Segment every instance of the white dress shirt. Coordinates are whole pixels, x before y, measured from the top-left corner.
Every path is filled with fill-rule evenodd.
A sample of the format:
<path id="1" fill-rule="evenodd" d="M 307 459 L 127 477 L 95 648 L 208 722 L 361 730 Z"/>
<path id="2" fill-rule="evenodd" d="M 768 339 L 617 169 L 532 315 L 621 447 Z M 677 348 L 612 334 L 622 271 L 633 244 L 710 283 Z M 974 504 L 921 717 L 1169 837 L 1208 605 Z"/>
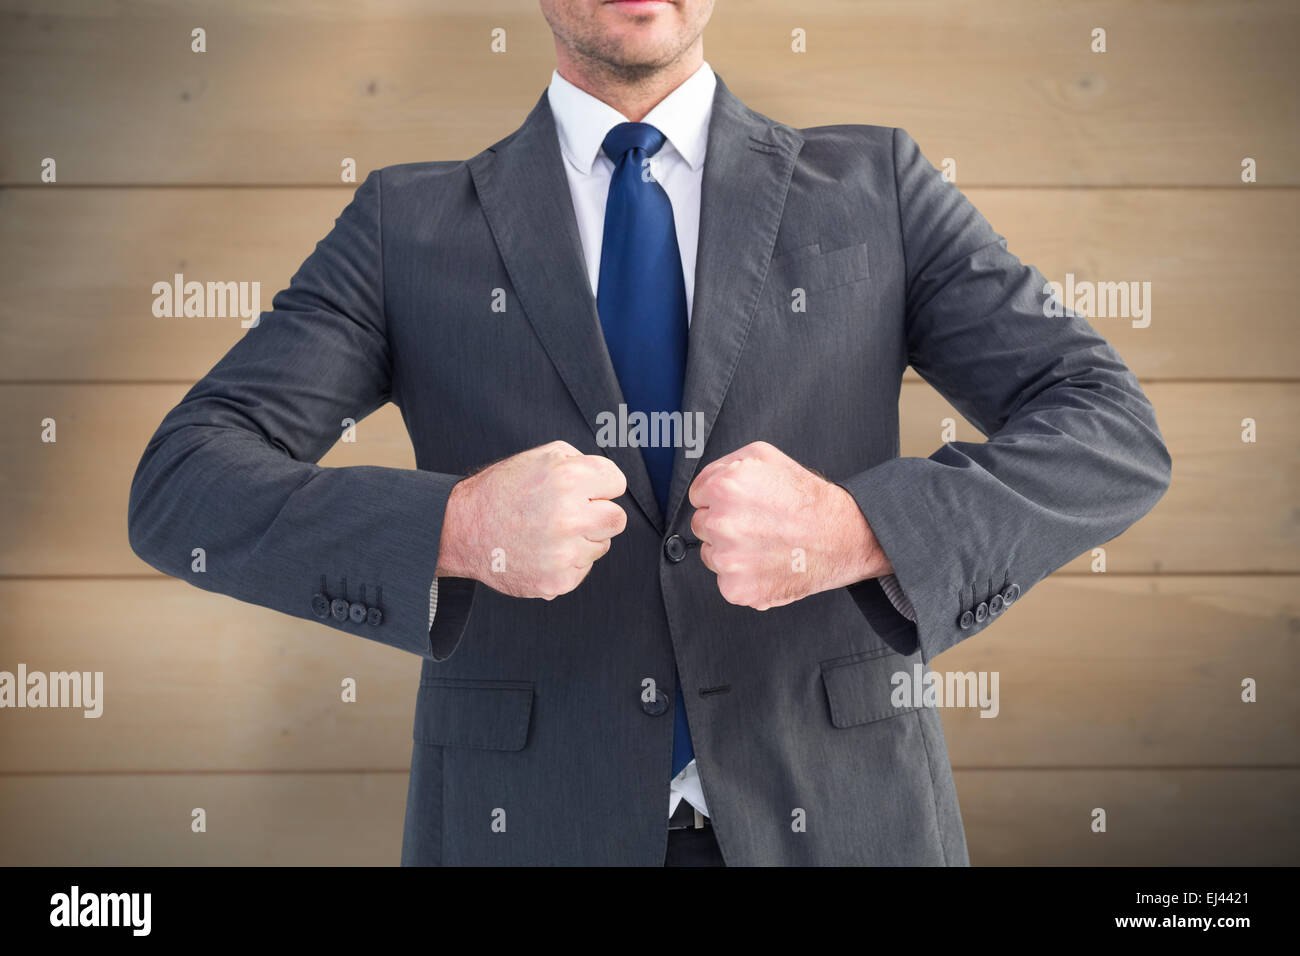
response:
<path id="1" fill-rule="evenodd" d="M 710 66 L 706 62 L 640 120 L 659 129 L 667 141 L 649 161 L 651 176 L 663 187 L 671 202 L 685 286 L 688 324 L 692 313 L 702 182 L 709 125 L 716 81 Z M 606 204 L 614 165 L 600 147 L 612 127 L 630 121 L 616 109 L 577 87 L 553 71 L 547 99 L 554 118 L 593 298 L 597 293 Z M 669 816 L 683 799 L 707 817 L 708 813 L 696 761 L 692 760 L 669 784 Z M 911 620 L 916 616 L 892 575 L 880 580 L 893 604 Z M 430 628 L 436 612 L 437 579 L 430 591 Z"/>

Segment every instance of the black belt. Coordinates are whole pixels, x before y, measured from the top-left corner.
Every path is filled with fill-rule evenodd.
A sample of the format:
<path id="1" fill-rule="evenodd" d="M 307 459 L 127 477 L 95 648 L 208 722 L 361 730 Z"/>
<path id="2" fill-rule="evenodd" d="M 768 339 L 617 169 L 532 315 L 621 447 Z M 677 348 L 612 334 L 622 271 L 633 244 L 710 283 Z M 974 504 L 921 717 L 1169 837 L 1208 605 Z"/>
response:
<path id="1" fill-rule="evenodd" d="M 695 829 L 703 829 L 711 826 L 709 818 L 701 814 L 686 800 L 681 799 L 677 808 L 670 817 L 668 826 L 668 830 Z"/>

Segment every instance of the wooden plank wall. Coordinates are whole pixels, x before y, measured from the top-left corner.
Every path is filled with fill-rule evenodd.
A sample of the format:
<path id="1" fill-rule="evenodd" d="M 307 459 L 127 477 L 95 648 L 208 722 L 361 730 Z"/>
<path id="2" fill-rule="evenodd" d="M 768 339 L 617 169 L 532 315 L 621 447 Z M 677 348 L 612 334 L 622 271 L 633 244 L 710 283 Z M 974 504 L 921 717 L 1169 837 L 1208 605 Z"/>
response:
<path id="1" fill-rule="evenodd" d="M 259 281 L 268 304 L 349 198 L 339 162 L 354 157 L 360 172 L 399 161 L 468 157 L 515 128 L 543 90 L 553 63 L 552 41 L 535 4 L 526 0 L 120 0 L 0 1 L 0 490 L 0 669 L 104 671 L 109 704 L 97 721 L 68 710 L 0 710 L 0 863 L 395 863 L 398 859 L 418 658 L 168 580 L 138 561 L 125 542 L 125 508 L 132 469 L 160 417 L 242 332 L 236 319 L 156 319 L 150 286 L 178 271 L 204 279 Z M 1300 705 L 1298 353 L 1294 291 L 1300 175 L 1296 69 L 1300 12 L 1292 0 L 1105 2 L 1017 0 L 721 0 L 706 38 L 706 57 L 749 106 L 796 126 L 859 121 L 908 128 L 934 163 L 955 158 L 958 183 L 1020 255 L 1053 279 L 1151 282 L 1151 324 L 1095 318 L 1143 381 L 1175 458 L 1174 487 L 1148 518 L 1109 544 L 1104 575 L 1081 557 L 1026 596 L 1016 613 L 938 660 L 940 670 L 998 670 L 1002 713 L 991 721 L 970 710 L 943 713 L 974 863 L 1299 863 Z M 390 405 L 359 425 L 357 444 L 337 446 L 325 464 L 414 465 L 398 415 Z M 913 374 L 903 390 L 903 454 L 930 454 L 952 409 Z M 190 833 L 190 808 L 208 810 L 208 833 Z M 340 680 L 358 680 L 358 703 L 339 703 Z M 1090 832 L 1091 808 L 1108 809 L 1108 832 Z M 1258 703 L 1239 701 L 1243 677 L 1259 681 Z M 58 420 L 58 443 L 39 441 L 43 418 Z M 190 52 L 192 28 L 207 30 L 207 53 Z M 492 28 L 506 29 L 506 53 L 489 52 Z M 791 30 L 807 30 L 807 53 L 790 52 Z M 1094 27 L 1107 30 L 1107 53 L 1089 51 Z M 45 158 L 57 161 L 57 183 L 39 181 Z M 1256 160 L 1258 182 L 1242 183 L 1243 158 Z M 1258 441 L 1242 442 L 1244 418 L 1257 422 Z M 959 419 L 957 438 L 979 438 Z"/>

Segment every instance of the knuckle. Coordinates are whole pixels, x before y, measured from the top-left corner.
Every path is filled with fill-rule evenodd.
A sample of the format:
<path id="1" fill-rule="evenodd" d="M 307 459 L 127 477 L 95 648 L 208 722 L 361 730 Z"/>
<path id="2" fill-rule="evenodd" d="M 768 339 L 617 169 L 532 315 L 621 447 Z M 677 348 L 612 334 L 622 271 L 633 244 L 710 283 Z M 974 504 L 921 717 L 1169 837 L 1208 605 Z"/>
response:
<path id="1" fill-rule="evenodd" d="M 567 490 L 571 490 L 575 487 L 582 476 L 581 466 L 576 463 L 576 459 L 565 458 L 554 465 L 551 470 L 550 474 L 553 482 Z"/>
<path id="2" fill-rule="evenodd" d="M 720 573 L 718 577 L 718 585 L 721 596 L 730 604 L 741 606 L 745 605 L 748 592 L 747 586 L 738 579 L 725 573 Z"/>
<path id="3" fill-rule="evenodd" d="M 624 530 L 626 516 L 622 514 L 621 510 L 615 511 L 602 509 L 591 524 L 592 529 L 603 537 L 611 537 L 620 533 Z"/>
<path id="4" fill-rule="evenodd" d="M 746 484 L 740 475 L 733 471 L 726 475 L 720 476 L 717 482 L 717 494 L 724 499 L 735 500 L 741 499 L 746 493 Z M 737 465 L 744 465 L 738 461 Z"/>
<path id="5" fill-rule="evenodd" d="M 738 576 L 744 571 L 745 567 L 743 559 L 739 556 L 731 552 L 724 552 L 715 556 L 715 561 L 720 571 L 734 576 Z"/>
<path id="6" fill-rule="evenodd" d="M 626 490 L 626 483 L 627 481 L 625 473 L 614 463 L 607 460 L 608 464 L 608 468 L 612 471 L 612 475 L 617 481 L 620 487 Z"/>
<path id="7" fill-rule="evenodd" d="M 579 518 L 570 511 L 565 510 L 560 512 L 552 519 L 551 528 L 555 536 L 564 539 L 570 538 L 580 533 L 583 526 Z"/>
<path id="8" fill-rule="evenodd" d="M 627 514 L 622 508 L 618 508 L 613 514 L 610 522 L 610 526 L 615 535 L 620 534 L 626 529 L 627 523 Z"/>
<path id="9" fill-rule="evenodd" d="M 544 596 L 549 596 L 548 599 L 567 593 L 571 588 L 566 574 L 561 571 L 554 571 L 543 576 L 539 582 L 539 586 Z"/>

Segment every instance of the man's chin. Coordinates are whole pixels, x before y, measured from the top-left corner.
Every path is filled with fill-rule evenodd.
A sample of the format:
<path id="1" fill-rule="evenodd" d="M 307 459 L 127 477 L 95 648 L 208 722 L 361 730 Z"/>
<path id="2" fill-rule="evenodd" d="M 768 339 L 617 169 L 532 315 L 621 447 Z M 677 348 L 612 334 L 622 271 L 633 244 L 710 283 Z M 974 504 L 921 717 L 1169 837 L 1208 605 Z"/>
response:
<path id="1" fill-rule="evenodd" d="M 607 50 L 602 58 L 608 66 L 624 76 L 631 77 L 650 75 L 664 68 L 672 62 L 672 58 L 665 56 L 663 47 L 643 48 L 639 47 L 623 48 L 611 53 Z"/>

